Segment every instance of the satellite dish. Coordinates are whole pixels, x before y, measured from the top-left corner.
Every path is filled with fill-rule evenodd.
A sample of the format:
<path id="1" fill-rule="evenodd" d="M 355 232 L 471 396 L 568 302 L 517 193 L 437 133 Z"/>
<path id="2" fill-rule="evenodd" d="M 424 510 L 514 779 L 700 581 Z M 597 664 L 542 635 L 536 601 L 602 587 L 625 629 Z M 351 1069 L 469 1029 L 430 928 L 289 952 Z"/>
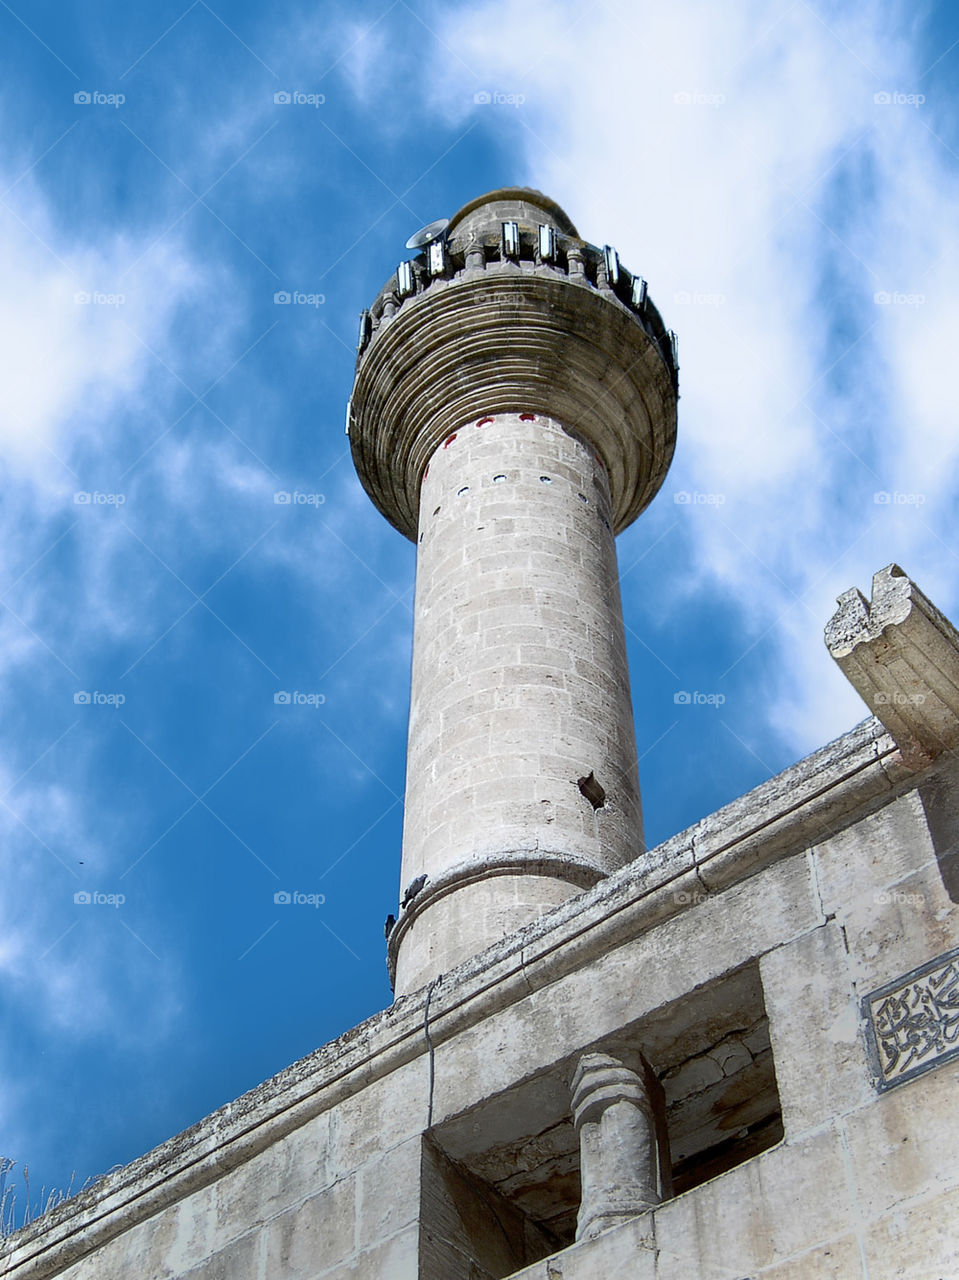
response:
<path id="1" fill-rule="evenodd" d="M 442 236 L 449 224 L 450 219 L 444 218 L 429 223 L 408 239 L 405 246 L 407 250 L 419 249 L 428 245 Z"/>

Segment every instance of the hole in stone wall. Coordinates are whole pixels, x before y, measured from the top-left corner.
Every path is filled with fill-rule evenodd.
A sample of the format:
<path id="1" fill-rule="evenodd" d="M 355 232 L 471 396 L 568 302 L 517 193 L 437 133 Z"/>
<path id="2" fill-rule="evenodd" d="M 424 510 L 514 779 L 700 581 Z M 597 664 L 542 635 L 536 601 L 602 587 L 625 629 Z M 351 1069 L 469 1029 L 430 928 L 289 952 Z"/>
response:
<path id="1" fill-rule="evenodd" d="M 469 492 L 469 485 L 460 488 L 457 492 L 457 496 L 460 497 L 464 495 Z"/>
<path id="2" fill-rule="evenodd" d="M 535 415 L 531 413 L 523 413 L 519 415 L 521 421 L 535 421 L 536 419 Z"/>
<path id="3" fill-rule="evenodd" d="M 588 504 L 589 500 L 586 495 L 580 492 L 577 496 L 584 504 Z"/>
<path id="4" fill-rule="evenodd" d="M 541 483 L 549 485 L 553 482 L 551 477 L 542 474 L 539 478 Z"/>
<path id="5" fill-rule="evenodd" d="M 606 791 L 596 779 L 592 770 L 588 775 L 581 777 L 577 780 L 577 785 L 581 793 L 589 802 L 595 811 L 604 806 L 606 797 Z"/>
<path id="6" fill-rule="evenodd" d="M 493 483 L 501 483 L 505 482 L 507 478 L 505 474 L 498 474 L 493 476 Z"/>
<path id="7" fill-rule="evenodd" d="M 481 427 L 493 423 L 494 419 L 488 416 L 484 417 L 477 421 L 476 426 Z"/>
<path id="8" fill-rule="evenodd" d="M 438 506 L 434 509 L 433 513 L 433 517 L 437 516 L 440 512 L 442 506 Z"/>

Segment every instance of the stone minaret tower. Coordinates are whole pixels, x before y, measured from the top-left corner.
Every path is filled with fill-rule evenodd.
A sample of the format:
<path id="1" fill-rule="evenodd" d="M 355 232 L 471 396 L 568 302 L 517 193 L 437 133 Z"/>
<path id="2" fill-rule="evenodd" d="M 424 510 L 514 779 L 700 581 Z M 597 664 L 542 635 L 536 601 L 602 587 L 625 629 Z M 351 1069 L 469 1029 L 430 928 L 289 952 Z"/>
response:
<path id="1" fill-rule="evenodd" d="M 622 268 L 615 250 L 585 243 L 557 204 L 530 189 L 505 189 L 483 196 L 421 234 L 419 255 L 401 265 L 361 320 L 358 365 L 347 421 L 359 478 L 378 509 L 418 550 L 402 873 L 404 896 L 388 944 L 397 995 L 416 989 L 644 852 L 635 742 L 614 539 L 649 503 L 664 480 L 674 447 L 677 389 L 675 342 L 646 294 L 645 281 Z"/>

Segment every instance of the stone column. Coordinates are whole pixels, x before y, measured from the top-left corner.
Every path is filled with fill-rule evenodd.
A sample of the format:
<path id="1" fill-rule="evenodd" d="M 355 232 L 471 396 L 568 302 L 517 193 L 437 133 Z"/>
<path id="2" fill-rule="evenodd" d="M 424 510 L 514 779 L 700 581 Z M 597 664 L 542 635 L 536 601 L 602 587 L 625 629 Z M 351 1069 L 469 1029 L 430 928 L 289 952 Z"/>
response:
<path id="1" fill-rule="evenodd" d="M 424 873 L 428 879 L 412 909 L 429 902 L 430 926 L 411 930 L 396 967 L 397 991 L 414 990 L 442 967 L 450 967 L 638 856 L 644 847 L 629 678 L 606 472 L 586 443 L 543 414 L 487 415 L 452 432 L 431 457 L 421 493 L 403 853 L 405 883 Z"/>
<path id="2" fill-rule="evenodd" d="M 655 1101 L 658 1083 L 644 1060 L 637 1072 L 620 1059 L 604 1053 L 589 1053 L 582 1055 L 572 1081 L 574 1123 L 580 1139 L 582 1192 L 576 1240 L 592 1238 L 605 1230 L 657 1206 L 663 1198 L 665 1145 L 661 1106 Z"/>

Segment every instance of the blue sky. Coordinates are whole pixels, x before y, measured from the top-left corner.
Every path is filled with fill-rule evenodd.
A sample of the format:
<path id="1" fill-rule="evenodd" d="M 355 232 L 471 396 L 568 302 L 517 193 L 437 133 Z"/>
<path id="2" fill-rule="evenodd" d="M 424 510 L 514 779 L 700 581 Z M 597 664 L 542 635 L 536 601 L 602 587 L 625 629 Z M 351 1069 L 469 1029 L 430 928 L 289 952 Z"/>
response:
<path id="1" fill-rule="evenodd" d="M 0 1154 L 30 1166 L 31 1186 L 63 1187 L 128 1161 L 389 1003 L 382 924 L 398 893 L 414 551 L 369 505 L 352 471 L 343 430 L 358 314 L 394 268 L 410 232 L 498 185 L 536 185 L 562 203 L 588 240 L 614 243 L 680 336 L 680 445 L 660 498 L 618 542 L 648 840 L 656 844 L 854 725 L 866 712 L 831 663 L 820 639 L 836 594 L 897 559 L 947 613 L 959 615 L 954 337 L 959 313 L 957 250 L 959 13 L 947 4 L 709 3 L 376 3 L 281 5 L 0 3 L 5 68 L 0 173 L 3 506 L 0 510 L 0 795 L 4 872 L 0 911 Z M 279 890 L 323 898 L 321 905 L 276 905 Z M 679 691 L 722 695 L 708 703 L 677 704 Z"/>

